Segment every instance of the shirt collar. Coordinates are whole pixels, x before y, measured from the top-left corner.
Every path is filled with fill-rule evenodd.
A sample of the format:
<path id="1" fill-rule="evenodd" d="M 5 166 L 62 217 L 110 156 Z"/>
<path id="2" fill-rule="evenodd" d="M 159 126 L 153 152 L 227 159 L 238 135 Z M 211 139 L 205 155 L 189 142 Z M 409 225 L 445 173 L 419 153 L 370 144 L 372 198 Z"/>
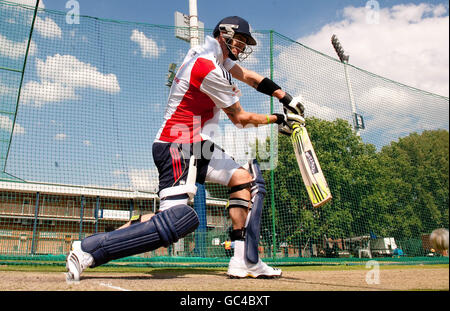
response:
<path id="1" fill-rule="evenodd" d="M 219 63 L 222 64 L 224 63 L 223 53 L 219 43 L 216 39 L 210 36 L 206 36 L 205 41 L 205 43 L 204 47 L 206 51 L 213 53 Z"/>

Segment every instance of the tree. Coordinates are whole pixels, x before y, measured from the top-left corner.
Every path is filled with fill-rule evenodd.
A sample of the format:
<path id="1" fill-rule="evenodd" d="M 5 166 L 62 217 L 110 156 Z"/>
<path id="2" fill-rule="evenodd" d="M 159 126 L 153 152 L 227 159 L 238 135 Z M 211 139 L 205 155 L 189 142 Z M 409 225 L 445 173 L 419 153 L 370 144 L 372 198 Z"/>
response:
<path id="1" fill-rule="evenodd" d="M 290 138 L 279 134 L 276 146 L 277 158 L 273 171 L 268 170 L 263 172 L 267 190 L 263 212 L 261 232 L 263 244 L 278 246 L 283 242 L 303 247 L 310 240 L 320 243 L 325 235 L 332 238 L 354 237 L 373 233 L 381 237 L 393 237 L 397 240 L 420 239 L 420 235 L 439 227 L 449 227 L 449 132 L 444 130 L 425 131 L 421 134 L 413 133 L 377 151 L 374 145 L 362 142 L 361 137 L 357 136 L 348 122 L 339 118 L 332 122 L 309 117 L 306 124 L 312 143 L 333 196 L 332 201 L 319 208 L 312 207 L 300 174 Z M 227 197 L 227 188 L 214 185 L 207 185 L 208 192 L 218 197 Z M 254 147 L 256 155 L 259 147 L 257 143 Z"/>
<path id="2" fill-rule="evenodd" d="M 413 133 L 382 148 L 378 155 L 379 165 L 381 172 L 377 181 L 377 190 L 367 201 L 376 206 L 386 223 L 384 233 L 395 237 L 408 238 L 418 238 L 423 233 L 428 233 L 439 227 L 449 227 L 449 215 L 448 211 L 449 201 L 449 133 L 445 130 L 435 130 L 433 131 L 425 131 L 421 134 Z"/>
<path id="3" fill-rule="evenodd" d="M 266 197 L 265 220 L 268 226 L 275 225 L 278 242 L 304 243 L 307 238 L 320 239 L 324 236 L 336 238 L 375 234 L 381 237 L 394 237 L 398 240 L 413 239 L 420 239 L 421 234 L 430 232 L 437 227 L 448 227 L 449 185 L 449 134 L 446 130 L 426 131 L 421 134 L 413 133 L 397 142 L 393 142 L 378 152 L 372 144 L 363 143 L 360 137 L 356 136 L 348 122 L 339 119 L 332 122 L 312 118 L 307 120 L 308 131 L 333 196 L 332 201 L 324 206 L 316 209 L 310 204 L 296 161 L 290 140 L 285 136 L 279 136 L 278 147 L 278 161 L 273 176 L 273 183 L 268 184 L 269 194 L 273 189 L 275 195 Z M 270 172 L 264 172 L 266 181 L 271 180 Z"/>
<path id="4" fill-rule="evenodd" d="M 268 194 L 274 189 L 274 197 L 267 196 L 264 221 L 270 226 L 275 222 L 277 241 L 298 242 L 305 242 L 309 238 L 321 240 L 325 234 L 329 237 L 344 237 L 366 233 L 368 223 L 367 214 L 362 204 L 365 195 L 373 190 L 371 183 L 376 172 L 376 148 L 370 144 L 364 144 L 359 137 L 355 135 L 350 125 L 347 121 L 340 119 L 330 122 L 310 117 L 307 121 L 307 128 L 322 169 L 330 187 L 333 197 L 331 202 L 317 209 L 313 208 L 309 201 L 297 164 L 291 142 L 287 136 L 278 136 L 278 161 L 274 173 L 273 183 L 268 184 Z M 266 182 L 271 180 L 270 171 L 264 172 Z M 274 199 L 275 209 L 270 208 Z"/>

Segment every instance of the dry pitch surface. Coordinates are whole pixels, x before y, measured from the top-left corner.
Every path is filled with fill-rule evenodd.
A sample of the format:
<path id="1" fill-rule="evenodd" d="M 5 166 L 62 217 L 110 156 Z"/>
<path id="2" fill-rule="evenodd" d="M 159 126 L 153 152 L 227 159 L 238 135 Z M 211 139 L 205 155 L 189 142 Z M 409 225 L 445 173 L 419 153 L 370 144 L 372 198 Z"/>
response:
<path id="1" fill-rule="evenodd" d="M 193 269 L 181 268 L 114 268 L 100 267 L 85 271 L 80 282 L 66 282 L 64 268 L 60 267 L 40 267 L 0 266 L 0 291 L 427 291 L 432 290 L 449 291 L 449 270 L 448 265 L 421 265 L 419 266 L 380 266 L 378 278 L 373 274 L 374 270 L 369 269 L 364 266 L 302 267 L 281 267 L 283 271 L 282 279 L 229 279 L 226 275 L 226 269 L 197 268 Z"/>

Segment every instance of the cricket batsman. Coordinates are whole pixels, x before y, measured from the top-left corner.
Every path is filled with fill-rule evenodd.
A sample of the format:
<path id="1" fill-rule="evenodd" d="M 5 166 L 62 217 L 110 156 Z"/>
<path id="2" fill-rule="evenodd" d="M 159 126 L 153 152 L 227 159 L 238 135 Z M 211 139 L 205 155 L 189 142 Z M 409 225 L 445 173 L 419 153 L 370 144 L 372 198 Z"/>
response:
<path id="1" fill-rule="evenodd" d="M 189 204 L 197 190 L 195 182 L 202 184 L 206 181 L 227 186 L 229 190 L 228 212 L 232 222 L 231 240 L 235 244 L 234 254 L 230 259 L 227 275 L 231 278 L 273 278 L 282 276 L 281 270 L 270 267 L 259 258 L 258 247 L 260 236 L 260 223 L 264 197 L 266 193 L 264 180 L 257 161 L 253 160 L 242 166 L 213 141 L 214 132 L 218 125 L 220 109 L 224 111 L 233 124 L 241 128 L 277 123 L 282 134 L 290 134 L 293 122 L 303 122 L 303 105 L 295 100 L 270 79 L 243 67 L 237 63 L 249 56 L 257 42 L 252 36 L 249 23 L 241 17 L 231 16 L 220 20 L 213 32 L 213 37 L 207 35 L 204 45 L 190 48 L 174 79 L 171 87 L 164 119 L 152 147 L 153 159 L 159 173 L 159 189 L 160 205 L 158 213 L 144 215 L 111 232 L 99 233 L 73 243 L 72 249 L 67 258 L 67 279 L 79 281 L 81 273 L 87 268 L 100 266 L 112 260 L 130 256 L 168 246 L 196 230 L 200 222 L 195 211 Z M 242 81 L 264 94 L 278 98 L 285 107 L 284 112 L 267 115 L 248 112 L 243 109 L 239 101 L 240 91 L 231 78 Z"/>

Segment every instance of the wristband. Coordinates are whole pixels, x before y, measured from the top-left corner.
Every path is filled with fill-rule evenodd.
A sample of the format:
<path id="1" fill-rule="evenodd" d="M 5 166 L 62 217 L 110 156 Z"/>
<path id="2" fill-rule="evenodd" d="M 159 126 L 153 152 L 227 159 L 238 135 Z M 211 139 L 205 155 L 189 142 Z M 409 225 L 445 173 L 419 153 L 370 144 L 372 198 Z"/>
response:
<path id="1" fill-rule="evenodd" d="M 270 79 L 266 77 L 259 83 L 257 88 L 255 89 L 258 91 L 264 94 L 271 96 L 277 90 L 282 88 L 279 86 Z"/>
<path id="2" fill-rule="evenodd" d="M 270 124 L 270 120 L 269 115 L 266 115 L 267 120 L 267 124 Z"/>

